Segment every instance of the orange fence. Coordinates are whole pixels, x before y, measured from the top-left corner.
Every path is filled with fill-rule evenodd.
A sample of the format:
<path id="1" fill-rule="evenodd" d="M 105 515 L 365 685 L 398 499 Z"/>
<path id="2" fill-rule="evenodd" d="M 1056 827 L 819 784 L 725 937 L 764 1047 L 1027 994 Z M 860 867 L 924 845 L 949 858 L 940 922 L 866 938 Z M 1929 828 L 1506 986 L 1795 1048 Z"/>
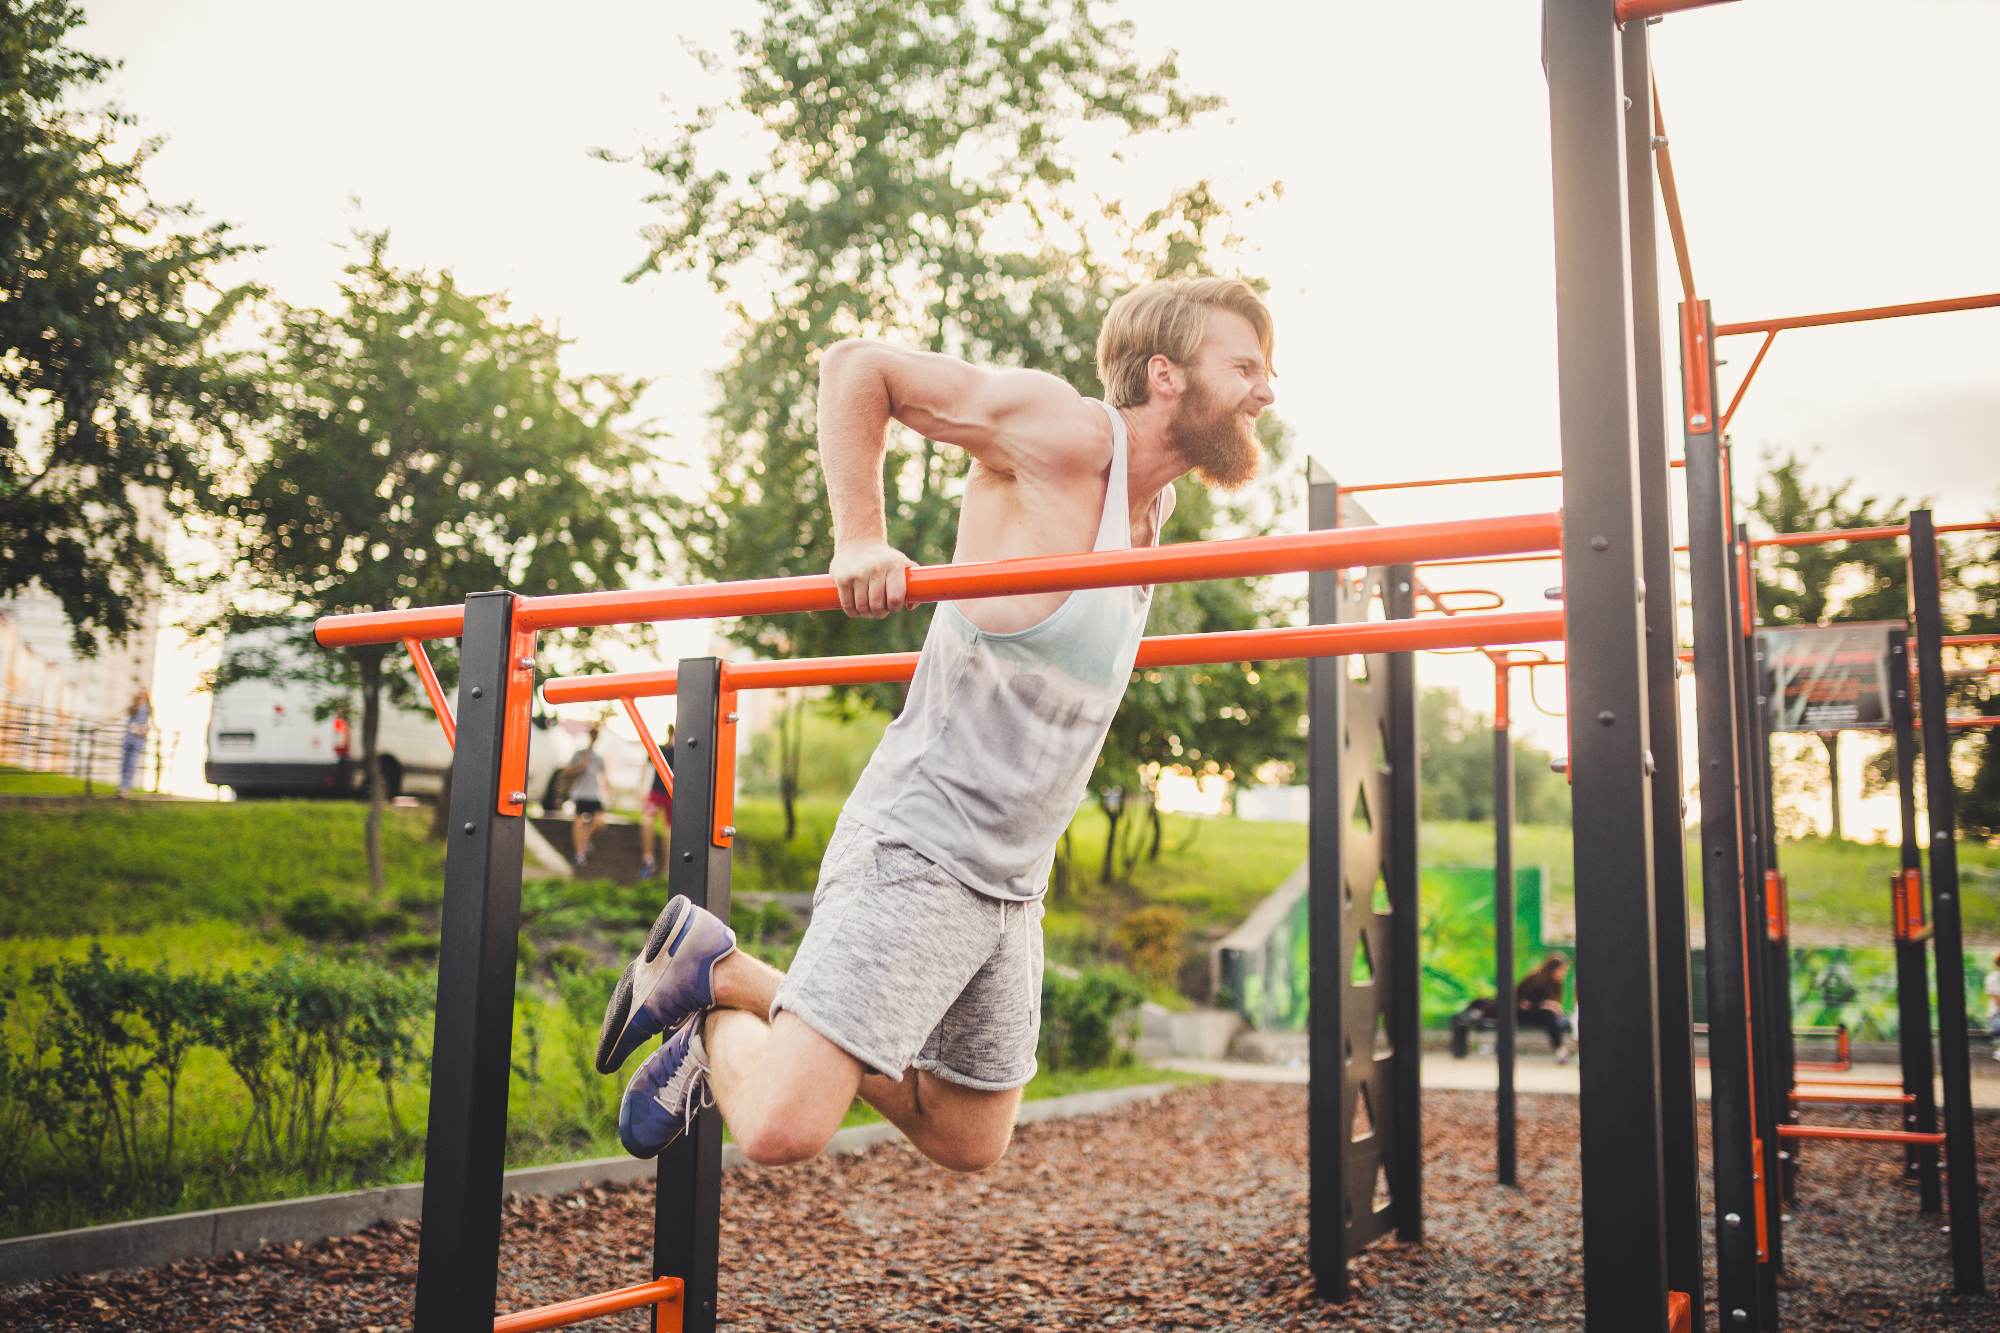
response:
<path id="1" fill-rule="evenodd" d="M 683 1282 L 680 1278 L 665 1277 L 610 1292 L 496 1317 L 493 1325 L 494 1333 L 531 1333 L 565 1326 L 623 1311 L 650 1306 L 655 1307 L 655 1333 L 679 1333 L 683 1326 Z"/>

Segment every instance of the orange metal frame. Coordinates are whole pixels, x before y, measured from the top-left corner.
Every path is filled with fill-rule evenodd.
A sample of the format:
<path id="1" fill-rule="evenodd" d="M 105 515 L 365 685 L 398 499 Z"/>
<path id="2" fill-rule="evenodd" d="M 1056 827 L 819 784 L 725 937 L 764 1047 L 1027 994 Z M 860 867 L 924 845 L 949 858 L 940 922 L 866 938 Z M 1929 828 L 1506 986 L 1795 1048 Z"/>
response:
<path id="1" fill-rule="evenodd" d="M 1942 1133 L 1929 1133 L 1895 1130 L 1876 1130 L 1827 1126 L 1813 1126 L 1780 1124 L 1776 1129 L 1780 1139 L 1819 1139 L 1913 1145 L 1944 1145 L 1946 1136 Z"/>
<path id="2" fill-rule="evenodd" d="M 680 1333 L 683 1327 L 684 1285 L 680 1278 L 665 1277 L 613 1291 L 496 1317 L 493 1324 L 494 1333 L 537 1333 L 628 1310 L 652 1306 L 655 1312 L 654 1328 L 660 1333 Z"/>

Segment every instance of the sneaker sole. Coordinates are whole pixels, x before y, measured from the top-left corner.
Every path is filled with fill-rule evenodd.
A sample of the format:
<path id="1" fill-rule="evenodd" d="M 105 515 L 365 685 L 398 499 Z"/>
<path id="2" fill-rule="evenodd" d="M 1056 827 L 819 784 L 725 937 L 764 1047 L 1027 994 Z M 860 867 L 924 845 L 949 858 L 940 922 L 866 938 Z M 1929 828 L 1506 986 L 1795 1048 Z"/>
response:
<path id="1" fill-rule="evenodd" d="M 623 1062 L 612 1063 L 612 1057 L 624 1037 L 633 1016 L 633 997 L 641 992 L 649 994 L 672 961 L 672 951 L 666 946 L 677 930 L 684 932 L 692 918 L 686 898 L 675 897 L 663 908 L 651 929 L 641 954 L 624 970 L 608 1005 L 595 1057 L 595 1066 L 601 1074 L 614 1074 Z"/>

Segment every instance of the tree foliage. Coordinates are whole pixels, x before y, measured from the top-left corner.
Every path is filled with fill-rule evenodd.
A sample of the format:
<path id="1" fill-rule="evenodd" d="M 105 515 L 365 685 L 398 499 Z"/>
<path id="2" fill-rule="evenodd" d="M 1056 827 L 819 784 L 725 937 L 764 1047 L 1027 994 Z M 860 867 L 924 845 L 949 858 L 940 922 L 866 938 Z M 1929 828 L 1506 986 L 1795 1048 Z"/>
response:
<path id="1" fill-rule="evenodd" d="M 256 411 L 255 382 L 235 360 L 211 353 L 210 338 L 245 295 L 208 286 L 215 264 L 243 250 L 218 225 L 194 230 L 189 206 L 162 206 L 147 194 L 140 175 L 154 143 L 122 153 L 115 136 L 132 119 L 109 109 L 88 114 L 71 109 L 69 101 L 102 80 L 113 64 L 64 44 L 83 13 L 63 0 L 0 0 L 0 596 L 38 584 L 61 603 L 78 653 L 95 653 L 101 636 L 116 641 L 131 632 L 151 584 L 177 581 L 141 493 L 157 495 L 164 520 L 188 511 L 206 484 L 204 441 L 233 431 Z"/>
<path id="2" fill-rule="evenodd" d="M 734 355 L 719 375 L 707 493 L 676 502 L 668 517 L 690 575 L 706 581 L 822 573 L 832 560 L 831 524 L 816 449 L 816 358 L 845 336 L 881 336 L 988 365 L 1043 369 L 1094 395 L 1097 326 L 1115 296 L 1144 279 L 1208 271 L 1234 245 L 1227 208 L 1205 182 L 1176 193 L 1159 210 L 1134 220 L 1119 207 L 1079 205 L 1073 133 L 1093 121 L 1122 134 L 1174 130 L 1219 103 L 1183 89 L 1171 58 L 1149 65 L 1132 55 L 1130 25 L 1099 21 L 1100 7 L 1058 0 L 766 0 L 758 27 L 737 35 L 734 98 L 691 115 L 667 144 L 643 156 L 660 183 L 649 199 L 663 210 L 638 273 L 674 266 L 694 269 L 733 295 L 738 322 Z M 1154 764 L 1250 769 L 1267 758 L 1294 758 L 1304 679 L 1296 669 L 1239 666 L 1149 673 L 1128 694 L 1099 770 L 1100 788 L 1138 790 Z M 954 451 L 894 429 L 885 468 L 889 542 L 923 565 L 951 560 L 965 460 Z M 928 606 L 880 621 L 826 615 L 743 617 L 731 633 L 765 656 L 812 656 L 916 650 L 929 627 Z M 1149 625 L 1154 633 L 1246 628 L 1273 612 L 1253 586 L 1237 583 L 1160 590 Z M 1252 524 L 1251 508 L 1219 506 L 1199 487 L 1183 481 L 1172 535 L 1190 539 Z M 763 146 L 759 163 L 740 177 L 712 159 L 720 130 L 748 128 Z M 892 712 L 900 706 L 899 686 L 853 692 Z M 1283 429 L 1267 415 L 1266 444 L 1280 448 Z"/>
<path id="3" fill-rule="evenodd" d="M 235 541 L 241 581 L 290 618 L 452 603 L 475 591 L 503 587 L 535 596 L 624 586 L 655 552 L 654 513 L 661 497 L 646 433 L 624 424 L 644 384 L 608 376 L 566 377 L 559 363 L 560 337 L 537 321 L 510 321 L 503 297 L 465 293 L 447 273 L 397 269 L 386 260 L 387 236 L 363 236 L 362 253 L 346 268 L 338 310 L 286 309 L 280 322 L 270 393 L 274 405 L 267 447 L 216 503 Z M 380 778 L 375 742 L 383 688 L 411 689 L 399 652 L 380 645 L 312 656 L 329 679 L 361 691 L 363 757 L 372 797 L 368 840 L 372 880 L 380 892 Z M 234 670 L 269 670 L 254 663 L 234 663 Z M 237 614 L 235 628 L 259 618 Z"/>
<path id="4" fill-rule="evenodd" d="M 1456 691 L 1442 687 L 1426 687 L 1419 700 L 1421 818 L 1489 822 L 1493 817 L 1493 731 L 1489 717 L 1466 707 Z M 1514 805 L 1516 821 L 1523 824 L 1567 824 L 1570 819 L 1569 789 L 1566 780 L 1551 771 L 1549 753 L 1514 738 L 1515 784 Z"/>

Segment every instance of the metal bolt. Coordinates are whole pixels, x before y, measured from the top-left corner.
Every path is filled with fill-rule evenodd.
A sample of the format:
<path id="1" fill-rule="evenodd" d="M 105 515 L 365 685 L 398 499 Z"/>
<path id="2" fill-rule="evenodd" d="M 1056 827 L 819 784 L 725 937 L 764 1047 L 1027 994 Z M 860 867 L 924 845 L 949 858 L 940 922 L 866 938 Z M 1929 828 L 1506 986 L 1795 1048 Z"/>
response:
<path id="1" fill-rule="evenodd" d="M 1649 776 L 1656 774 L 1656 766 L 1654 756 L 1648 748 L 1642 752 L 1643 765 L 1645 773 Z"/>
<path id="2" fill-rule="evenodd" d="M 527 795 L 524 791 L 517 791 L 509 794 L 508 800 L 509 804 L 521 805 L 526 803 Z"/>
<path id="3" fill-rule="evenodd" d="M 483 687 L 476 685 L 471 688 L 471 698 L 478 699 L 483 697 Z"/>
<path id="4" fill-rule="evenodd" d="M 1628 95 L 1621 98 L 1624 109 L 1629 111 L 1633 106 L 1633 102 L 1631 97 Z"/>
<path id="5" fill-rule="evenodd" d="M 1740 1308 L 1731 1310 L 1731 1317 L 1733 1322 L 1742 1323 L 1747 1322 L 1748 1318 L 1747 1312 Z"/>
<path id="6" fill-rule="evenodd" d="M 1544 590 L 1544 596 L 1546 600 L 1555 601 L 1562 601 L 1564 597 L 1564 587 L 1560 585 L 1555 585 Z"/>
<path id="7" fill-rule="evenodd" d="M 531 656 L 524 656 L 519 659 L 518 665 L 521 669 L 526 670 L 532 669 L 535 664 L 535 659 Z"/>
<path id="8" fill-rule="evenodd" d="M 1591 537 L 1589 544 L 1592 550 L 1603 552 L 1608 549 L 1609 545 L 1608 538 L 1600 535 Z"/>
<path id="9" fill-rule="evenodd" d="M 725 720 L 729 723 L 733 724 L 739 721 L 739 713 L 733 711 L 725 714 Z"/>
<path id="10" fill-rule="evenodd" d="M 1615 715 L 1611 710 L 1604 710 L 1597 715 L 1597 719 L 1600 724 L 1607 727 L 1614 725 L 1616 720 Z"/>
<path id="11" fill-rule="evenodd" d="M 736 833 L 736 828 L 732 825 L 724 825 L 721 831 L 723 836 L 728 837 L 734 837 Z"/>
<path id="12" fill-rule="evenodd" d="M 1733 1228 L 1741 1225 L 1741 1218 L 1739 1214 L 1733 1212 L 1725 1215 L 1725 1224 Z"/>
<path id="13" fill-rule="evenodd" d="M 1664 19 L 1664 15 L 1658 14 L 1647 16 L 1646 22 L 1648 26 L 1653 26 L 1662 23 Z"/>
<path id="14" fill-rule="evenodd" d="M 1651 148 L 1656 151 L 1668 147 L 1669 141 L 1667 137 L 1662 135 L 1656 135 L 1651 138 Z"/>
<path id="15" fill-rule="evenodd" d="M 1398 592 L 1407 593 L 1410 591 L 1410 584 L 1407 582 L 1399 582 L 1398 587 Z"/>
<path id="16" fill-rule="evenodd" d="M 1646 587 L 1643 577 L 1636 581 L 1636 601 L 1643 603 L 1646 595 Z"/>
<path id="17" fill-rule="evenodd" d="M 1708 423 L 1708 417 L 1702 413 L 1692 413 L 1689 418 L 1691 426 L 1700 427 L 1705 427 Z"/>
<path id="18" fill-rule="evenodd" d="M 699 743 L 698 738 L 691 737 L 687 739 L 686 743 L 689 748 L 697 748 Z"/>
<path id="19" fill-rule="evenodd" d="M 687 852 L 683 851 L 683 862 L 691 862 L 693 858 L 691 852 Z"/>
<path id="20" fill-rule="evenodd" d="M 475 823 L 468 822 L 463 825 L 463 832 L 468 835 L 475 833 Z"/>

